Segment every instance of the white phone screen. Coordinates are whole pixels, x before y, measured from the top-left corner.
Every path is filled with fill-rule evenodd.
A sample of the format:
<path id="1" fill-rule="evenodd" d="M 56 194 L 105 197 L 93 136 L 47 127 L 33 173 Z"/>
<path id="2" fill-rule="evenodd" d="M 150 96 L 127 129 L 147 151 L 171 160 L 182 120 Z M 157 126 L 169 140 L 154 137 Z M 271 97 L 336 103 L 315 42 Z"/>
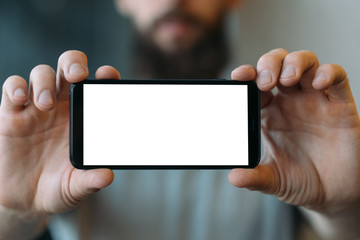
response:
<path id="1" fill-rule="evenodd" d="M 205 166 L 248 165 L 248 108 L 247 85 L 239 85 L 148 84 L 84 84 L 83 93 L 83 162 L 84 166 L 96 165 L 101 166 L 151 166 L 155 165 L 174 166 Z"/>

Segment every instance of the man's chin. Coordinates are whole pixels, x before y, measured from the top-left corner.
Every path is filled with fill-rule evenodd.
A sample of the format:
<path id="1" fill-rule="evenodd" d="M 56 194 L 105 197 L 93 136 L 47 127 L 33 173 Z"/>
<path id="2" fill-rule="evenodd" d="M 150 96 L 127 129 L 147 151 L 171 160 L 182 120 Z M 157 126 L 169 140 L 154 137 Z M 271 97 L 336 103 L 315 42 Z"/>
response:
<path id="1" fill-rule="evenodd" d="M 139 76 L 143 77 L 162 78 L 212 78 L 217 77 L 227 61 L 228 55 L 226 43 L 222 29 L 224 29 L 220 26 L 212 32 L 205 31 L 199 28 L 199 31 L 191 32 L 186 36 L 182 34 L 175 35 L 165 31 L 157 31 L 155 29 L 146 35 L 137 35 L 134 47 L 136 51 L 135 69 Z M 141 68 L 141 72 L 137 71 Z"/>
<path id="2" fill-rule="evenodd" d="M 191 51 L 195 44 L 195 43 L 187 41 L 177 40 L 166 41 L 164 40 L 157 40 L 159 41 L 155 41 L 155 44 L 159 50 L 161 50 L 162 53 L 166 55 L 176 55 L 189 52 Z"/>
<path id="3" fill-rule="evenodd" d="M 160 44 L 162 45 L 158 45 L 158 47 L 164 55 L 169 55 L 169 56 L 173 55 L 177 55 L 182 53 L 187 52 L 189 51 L 189 47 L 182 46 L 178 44 Z"/>

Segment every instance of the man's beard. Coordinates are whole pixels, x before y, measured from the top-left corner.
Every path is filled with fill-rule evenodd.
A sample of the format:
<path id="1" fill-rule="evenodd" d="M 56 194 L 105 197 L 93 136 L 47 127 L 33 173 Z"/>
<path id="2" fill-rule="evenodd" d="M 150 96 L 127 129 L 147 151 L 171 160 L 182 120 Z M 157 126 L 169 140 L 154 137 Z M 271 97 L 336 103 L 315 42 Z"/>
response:
<path id="1" fill-rule="evenodd" d="M 218 27 L 198 41 L 193 48 L 188 51 L 181 52 L 173 54 L 165 54 L 153 43 L 139 34 L 135 34 L 134 49 L 133 53 L 135 54 L 134 60 L 133 71 L 135 77 L 140 78 L 178 79 L 194 79 L 217 78 L 227 63 L 229 55 L 222 23 Z"/>

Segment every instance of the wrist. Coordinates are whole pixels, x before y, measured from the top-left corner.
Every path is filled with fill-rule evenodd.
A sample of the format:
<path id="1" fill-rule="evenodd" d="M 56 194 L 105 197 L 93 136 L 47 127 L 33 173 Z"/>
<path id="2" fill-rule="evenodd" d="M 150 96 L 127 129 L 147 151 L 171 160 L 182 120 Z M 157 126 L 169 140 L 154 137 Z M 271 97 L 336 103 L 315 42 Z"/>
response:
<path id="1" fill-rule="evenodd" d="M 33 239 L 41 235 L 44 230 L 45 230 L 48 216 L 35 217 L 25 212 L 15 210 L 7 208 L 1 205 L 0 206 L 0 240 L 11 239 L 15 240 L 26 239 Z"/>
<path id="2" fill-rule="evenodd" d="M 360 220 L 360 205 L 351 205 L 351 207 L 345 208 L 340 209 L 342 210 L 337 209 L 334 211 L 324 211 L 310 210 L 304 207 L 300 207 L 300 210 L 311 225 L 322 238 L 327 240 L 344 239 L 360 239 L 360 230 L 358 227 L 358 223 Z"/>

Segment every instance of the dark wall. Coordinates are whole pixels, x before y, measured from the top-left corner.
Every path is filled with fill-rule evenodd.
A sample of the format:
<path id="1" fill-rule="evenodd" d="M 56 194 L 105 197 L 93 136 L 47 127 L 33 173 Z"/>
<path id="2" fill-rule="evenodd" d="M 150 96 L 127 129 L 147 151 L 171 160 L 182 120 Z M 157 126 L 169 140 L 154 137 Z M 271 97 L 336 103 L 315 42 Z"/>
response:
<path id="1" fill-rule="evenodd" d="M 52 1 L 46 0 L 0 0 L 0 81 L 1 85 L 9 75 L 20 75 L 27 79 L 32 68 L 39 64 L 48 64 L 56 68 L 57 60 L 61 53 L 67 50 L 74 49 L 84 51 L 89 57 L 90 77 L 94 76 L 96 68 L 104 64 L 112 65 L 118 68 L 124 77 L 128 76 L 130 59 L 128 43 L 131 37 L 129 23 L 117 13 L 112 0 L 56 0 Z"/>

